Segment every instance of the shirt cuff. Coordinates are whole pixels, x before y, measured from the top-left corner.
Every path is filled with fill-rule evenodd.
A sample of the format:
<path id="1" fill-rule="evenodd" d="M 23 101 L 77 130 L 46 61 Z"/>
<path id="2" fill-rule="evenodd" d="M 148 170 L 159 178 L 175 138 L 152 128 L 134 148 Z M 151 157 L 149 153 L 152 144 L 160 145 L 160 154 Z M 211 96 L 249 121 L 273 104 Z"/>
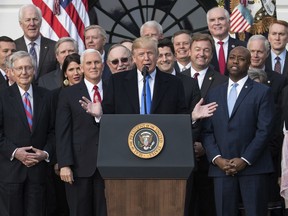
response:
<path id="1" fill-rule="evenodd" d="M 251 165 L 251 163 L 243 157 L 240 158 L 245 161 L 248 165 Z"/>
<path id="2" fill-rule="evenodd" d="M 18 149 L 17 147 L 13 152 L 10 158 L 10 162 L 11 161 L 14 159 L 16 152 Z"/>
<path id="3" fill-rule="evenodd" d="M 47 156 L 45 160 L 48 164 L 50 162 L 49 155 L 49 153 L 45 151 L 42 152 L 46 153 Z"/>
<path id="4" fill-rule="evenodd" d="M 215 163 L 214 163 L 217 158 L 222 156 L 220 155 L 216 155 L 212 160 L 212 162 L 215 166 Z"/>

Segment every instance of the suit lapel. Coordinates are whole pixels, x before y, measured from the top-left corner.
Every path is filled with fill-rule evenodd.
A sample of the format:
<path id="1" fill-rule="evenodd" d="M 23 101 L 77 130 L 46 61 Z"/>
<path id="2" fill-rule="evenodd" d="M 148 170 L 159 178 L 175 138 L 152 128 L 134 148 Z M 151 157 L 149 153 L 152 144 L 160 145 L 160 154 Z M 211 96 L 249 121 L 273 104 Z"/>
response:
<path id="1" fill-rule="evenodd" d="M 286 55 L 285 62 L 283 70 L 283 74 L 286 78 L 288 75 L 288 53 L 286 50 Z"/>
<path id="2" fill-rule="evenodd" d="M 49 47 L 48 47 L 46 42 L 46 38 L 42 37 L 41 38 L 40 52 L 39 57 L 38 72 L 39 73 L 38 76 L 39 77 L 41 73 L 42 70 L 41 69 L 45 58 L 49 49 Z"/>
<path id="3" fill-rule="evenodd" d="M 201 88 L 201 95 L 204 99 L 206 97 L 209 89 L 214 79 L 214 71 L 210 70 L 210 69 L 209 67 L 205 75 Z"/>
<path id="4" fill-rule="evenodd" d="M 9 98 L 11 103 L 14 108 L 16 114 L 20 116 L 19 117 L 20 120 L 24 125 L 27 129 L 27 130 L 31 131 L 30 130 L 27 119 L 21 95 L 20 94 L 17 84 L 15 84 L 9 88 L 10 93 L 9 91 L 10 98 Z"/>
<path id="5" fill-rule="evenodd" d="M 253 86 L 253 82 L 252 80 L 248 78 L 248 80 L 247 80 L 242 88 L 242 89 L 238 97 L 237 98 L 236 102 L 232 111 L 230 118 L 233 118 L 234 115 L 237 110 L 244 99 L 248 93 L 249 92 L 252 90 Z M 228 113 L 228 108 L 227 111 Z"/>
<path id="6" fill-rule="evenodd" d="M 155 111 L 163 96 L 167 90 L 168 86 L 168 83 L 166 78 L 160 74 L 164 72 L 162 72 L 157 69 L 156 68 L 156 73 L 154 87 L 153 97 L 152 102 L 151 109 L 151 113 L 155 113 Z"/>
<path id="7" fill-rule="evenodd" d="M 138 69 L 133 69 L 132 71 L 128 72 L 125 78 L 124 77 L 124 82 L 125 82 L 124 86 L 126 93 L 125 95 L 127 95 L 130 101 L 135 112 L 135 113 L 139 113 L 140 108 L 139 105 L 139 100 L 138 87 L 137 70 Z"/>

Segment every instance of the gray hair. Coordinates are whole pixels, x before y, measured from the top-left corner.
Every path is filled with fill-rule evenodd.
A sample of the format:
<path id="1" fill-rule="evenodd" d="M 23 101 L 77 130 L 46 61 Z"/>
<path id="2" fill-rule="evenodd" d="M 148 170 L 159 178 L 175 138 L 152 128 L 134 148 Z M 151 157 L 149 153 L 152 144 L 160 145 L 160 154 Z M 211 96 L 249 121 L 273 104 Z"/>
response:
<path id="1" fill-rule="evenodd" d="M 209 10 L 208 11 L 206 15 L 207 22 L 208 24 L 210 13 L 214 10 L 215 10 L 219 9 L 224 11 L 224 15 L 225 15 L 227 21 L 230 22 L 230 16 L 228 11 L 224 8 L 219 7 L 215 7 Z"/>
<path id="2" fill-rule="evenodd" d="M 14 66 L 15 61 L 19 60 L 20 59 L 28 57 L 31 61 L 32 65 L 34 68 L 35 70 L 36 68 L 36 63 L 32 56 L 27 52 L 25 51 L 18 51 L 14 53 L 10 56 L 9 61 L 9 68 L 13 68 Z"/>
<path id="3" fill-rule="evenodd" d="M 249 49 L 250 43 L 253 41 L 258 40 L 262 40 L 264 43 L 265 51 L 268 53 L 270 49 L 270 45 L 268 40 L 262 35 L 254 35 L 250 37 L 247 44 L 247 48 Z"/>
<path id="4" fill-rule="evenodd" d="M 68 37 L 63 37 L 61 38 L 56 42 L 54 50 L 56 55 L 58 53 L 58 49 L 61 44 L 65 42 L 69 42 L 73 43 L 74 49 L 74 50 L 77 54 L 79 52 L 78 47 L 78 42 L 73 39 L 74 38 Z"/>
<path id="5" fill-rule="evenodd" d="M 112 50 L 118 47 L 120 47 L 124 49 L 126 54 L 128 54 L 129 57 L 131 57 L 131 52 L 128 48 L 121 44 L 115 44 L 111 46 L 108 51 L 108 56 L 107 54 L 109 60 L 110 55 L 109 57 L 109 55 Z"/>
<path id="6" fill-rule="evenodd" d="M 152 21 L 148 21 L 143 24 L 140 29 L 140 36 L 143 36 L 143 32 L 145 27 L 152 27 L 156 28 L 159 34 L 163 34 L 163 29 L 161 25 L 156 21 L 154 20 L 150 20 Z"/>
<path id="7" fill-rule="evenodd" d="M 89 53 L 97 53 L 99 55 L 100 59 L 102 59 L 102 55 L 101 54 L 98 50 L 92 49 L 87 49 L 83 51 L 80 57 L 80 63 L 83 64 L 85 55 Z"/>
<path id="8" fill-rule="evenodd" d="M 99 25 L 89 25 L 91 26 L 87 26 L 84 30 L 84 36 L 85 36 L 87 31 L 93 29 L 98 29 L 99 30 L 102 37 L 106 39 L 107 39 L 107 37 L 105 29 Z"/>
<path id="9" fill-rule="evenodd" d="M 250 68 L 248 71 L 248 75 L 250 79 L 254 80 L 259 79 L 260 83 L 266 83 L 267 79 L 267 75 L 265 71 L 261 69 L 254 68 Z"/>
<path id="10" fill-rule="evenodd" d="M 23 18 L 23 13 L 25 9 L 30 8 L 34 8 L 36 12 L 38 19 L 39 17 L 40 24 L 42 21 L 42 13 L 40 9 L 34 5 L 32 4 L 27 4 L 22 6 L 21 6 L 18 13 L 18 17 L 19 23 Z"/>

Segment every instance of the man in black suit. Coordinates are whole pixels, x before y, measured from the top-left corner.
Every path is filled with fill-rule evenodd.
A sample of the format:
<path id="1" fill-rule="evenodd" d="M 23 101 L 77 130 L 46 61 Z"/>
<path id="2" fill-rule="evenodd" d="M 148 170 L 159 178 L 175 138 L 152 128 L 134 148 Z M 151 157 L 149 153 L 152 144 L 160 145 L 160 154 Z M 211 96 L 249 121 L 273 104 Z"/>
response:
<path id="1" fill-rule="evenodd" d="M 211 63 L 214 67 L 214 69 L 222 74 L 228 75 L 229 74 L 226 66 L 227 60 L 227 58 L 229 54 L 232 49 L 238 46 L 242 46 L 246 47 L 246 42 L 236 39 L 233 38 L 229 36 L 230 20 L 229 12 L 225 9 L 220 7 L 216 7 L 211 9 L 207 12 L 207 22 L 209 31 L 213 38 L 214 39 L 215 49 L 213 52 L 213 57 L 211 61 Z M 224 57 L 225 63 L 224 61 L 224 66 L 222 69 L 219 63 L 219 54 L 221 46 L 220 43 L 223 43 Z"/>
<path id="2" fill-rule="evenodd" d="M 151 91 L 151 110 L 148 110 L 148 113 L 167 114 L 188 113 L 185 101 L 185 95 L 183 85 L 179 79 L 166 73 L 161 72 L 156 66 L 158 54 L 157 42 L 149 37 L 142 37 L 137 39 L 133 42 L 132 51 L 132 55 L 136 68 L 129 71 L 113 74 L 109 81 L 107 94 L 105 96 L 102 105 L 103 109 L 103 113 L 132 114 L 139 114 L 141 109 L 141 103 L 143 84 L 143 78 L 142 71 L 145 66 L 150 76 L 149 83 Z"/>
<path id="3" fill-rule="evenodd" d="M 266 67 L 267 69 L 276 71 L 281 74 L 287 77 L 288 75 L 288 53 L 286 49 L 286 45 L 288 42 L 288 24 L 286 21 L 282 20 L 275 20 L 270 26 L 269 28 L 268 39 L 270 43 L 271 49 L 271 50 L 267 59 L 266 63 Z M 275 65 L 277 64 L 277 57 L 279 57 L 279 61 L 280 67 L 275 69 Z"/>
<path id="4" fill-rule="evenodd" d="M 0 177 L 0 215 L 7 216 L 16 216 L 21 215 L 28 216 L 45 216 L 45 186 L 48 163 L 53 156 L 53 148 L 55 140 L 54 131 L 54 123 L 51 119 L 51 114 L 50 93 L 46 90 L 31 84 L 36 66 L 30 55 L 24 51 L 15 52 L 11 57 L 12 73 L 16 82 L 15 84 L 3 90 L 0 95 L 0 164 L 1 168 Z"/>
<path id="5" fill-rule="evenodd" d="M 96 96 L 98 101 L 103 99 L 103 91 L 105 87 L 101 77 L 104 65 L 103 66 L 101 55 L 97 50 L 91 49 L 86 49 L 81 56 L 81 70 L 84 74 L 84 80 L 79 83 L 68 88 L 63 89 L 59 96 L 56 118 L 56 145 L 57 159 L 60 170 L 60 177 L 65 183 L 67 200 L 69 205 L 70 215 L 77 216 L 103 216 L 107 215 L 106 202 L 104 192 L 104 182 L 97 168 L 97 157 L 99 130 L 99 120 L 92 117 L 84 111 L 78 101 L 84 96 L 93 100 Z"/>
<path id="6" fill-rule="evenodd" d="M 111 72 L 106 62 L 107 60 L 107 54 L 105 50 L 105 46 L 107 38 L 106 32 L 105 31 L 101 26 L 97 25 L 91 25 L 87 27 L 86 27 L 84 31 L 85 45 L 86 49 L 94 49 L 99 51 L 101 55 L 103 64 L 104 64 L 104 67 L 102 75 L 102 79 L 105 80 L 109 79 Z"/>
<path id="7" fill-rule="evenodd" d="M 56 42 L 52 40 L 45 37 L 41 36 L 40 32 L 40 28 L 42 23 L 42 16 L 41 12 L 39 8 L 32 4 L 28 4 L 22 6 L 19 10 L 19 23 L 23 31 L 24 35 L 21 37 L 15 40 L 17 50 L 21 50 L 26 51 L 30 53 L 36 53 L 34 56 L 36 62 L 37 70 L 35 73 L 34 78 L 37 85 L 38 78 L 43 75 L 56 69 L 57 63 L 54 50 L 55 44 Z M 34 45 L 34 51 L 33 48 L 33 43 Z"/>
<path id="8" fill-rule="evenodd" d="M 173 34 L 172 41 L 174 47 L 175 55 L 176 60 L 174 64 L 174 67 L 177 73 L 182 72 L 190 68 L 191 66 L 190 55 L 189 51 L 191 43 L 191 32 L 187 30 L 179 30 Z"/>
<path id="9" fill-rule="evenodd" d="M 59 64 L 59 67 L 55 70 L 50 72 L 39 78 L 38 85 L 45 88 L 49 90 L 53 90 L 59 88 L 64 85 L 63 84 L 63 80 L 64 80 L 62 69 L 63 62 L 67 55 L 74 53 L 78 53 L 78 43 L 73 38 L 67 37 L 61 37 L 57 42 L 55 46 L 55 52 L 56 58 Z"/>
<path id="10" fill-rule="evenodd" d="M 269 53 L 269 43 L 267 39 L 262 35 L 253 35 L 248 42 L 247 47 L 251 54 L 251 63 L 250 68 L 255 69 L 262 69 L 267 75 L 267 79 L 265 84 L 270 87 L 273 94 L 275 107 L 277 112 L 276 112 L 274 124 L 274 129 L 270 136 L 269 144 L 269 148 L 273 159 L 274 168 L 276 172 L 271 175 L 269 179 L 270 184 L 269 185 L 270 192 L 269 197 L 269 202 L 274 203 L 280 203 L 282 200 L 279 193 L 280 187 L 279 189 L 278 178 L 280 176 L 281 162 L 281 153 L 283 138 L 283 131 L 281 119 L 281 115 L 283 111 L 281 108 L 281 103 L 282 91 L 287 84 L 287 78 L 276 72 L 269 69 L 265 67 L 265 63 Z M 273 210 L 274 214 L 278 211 L 282 211 L 278 209 L 279 210 Z"/>
<path id="11" fill-rule="evenodd" d="M 3 89 L 9 86 L 9 82 L 7 74 L 7 63 L 9 56 L 11 56 L 16 50 L 16 46 L 14 41 L 10 38 L 6 36 L 1 36 L 0 39 L 0 73 L 1 71 L 0 78 L 0 89 Z"/>
<path id="12" fill-rule="evenodd" d="M 227 77 L 222 75 L 218 72 L 215 71 L 209 66 L 213 55 L 214 46 L 214 42 L 211 36 L 207 34 L 196 34 L 192 36 L 192 40 L 190 50 L 190 54 L 191 68 L 183 72 L 183 74 L 193 78 L 197 79 L 200 89 L 201 93 L 201 97 L 205 99 L 209 91 L 219 85 L 227 81 Z M 200 135 L 194 137 L 194 148 L 197 161 L 198 168 L 193 174 L 193 188 L 192 186 L 193 199 L 191 203 L 190 212 L 186 214 L 188 215 L 211 216 L 215 215 L 215 206 L 213 196 L 213 184 L 212 179 L 208 178 L 208 171 L 209 165 L 206 156 L 205 151 L 202 145 L 202 141 Z M 207 206 L 211 206 L 208 209 Z"/>

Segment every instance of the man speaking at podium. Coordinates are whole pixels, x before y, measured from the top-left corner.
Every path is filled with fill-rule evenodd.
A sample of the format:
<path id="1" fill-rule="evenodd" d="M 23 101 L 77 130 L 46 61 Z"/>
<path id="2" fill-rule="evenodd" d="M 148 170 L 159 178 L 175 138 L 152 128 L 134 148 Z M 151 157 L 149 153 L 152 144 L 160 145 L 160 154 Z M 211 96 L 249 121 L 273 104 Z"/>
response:
<path id="1" fill-rule="evenodd" d="M 158 57 L 158 51 L 157 42 L 149 37 L 140 37 L 133 42 L 132 51 L 132 56 L 136 66 L 137 67 L 129 71 L 113 74 L 110 79 L 106 93 L 103 98 L 102 107 L 104 114 L 187 114 L 188 110 L 185 103 L 185 98 L 183 85 L 180 79 L 172 75 L 163 72 L 156 68 L 156 65 Z M 194 121 L 200 118 L 211 116 L 217 105 L 213 103 L 202 106 L 203 100 L 201 100 L 195 107 L 192 113 L 192 120 Z M 83 108 L 89 113 L 97 117 L 101 116 L 102 112 L 100 103 L 93 104 L 90 101 L 83 97 L 83 101 L 80 102 Z"/>

